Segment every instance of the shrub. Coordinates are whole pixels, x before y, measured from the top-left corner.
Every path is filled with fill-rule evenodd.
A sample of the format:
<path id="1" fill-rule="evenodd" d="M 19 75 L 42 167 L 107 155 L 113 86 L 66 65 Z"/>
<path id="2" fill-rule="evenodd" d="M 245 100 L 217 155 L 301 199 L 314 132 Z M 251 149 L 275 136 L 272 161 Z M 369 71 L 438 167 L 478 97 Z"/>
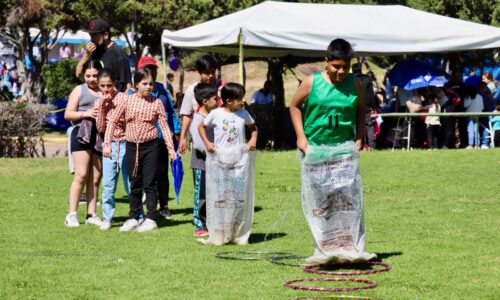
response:
<path id="1" fill-rule="evenodd" d="M 0 105 L 0 157 L 34 157 L 45 156 L 44 144 L 42 136 L 43 130 L 43 125 L 45 124 L 47 116 L 52 107 L 51 105 L 19 103 L 11 102 L 2 102 Z"/>
<path id="2" fill-rule="evenodd" d="M 45 84 L 46 90 L 45 95 L 50 99 L 58 99 L 67 98 L 75 86 L 81 84 L 81 80 L 75 76 L 75 72 L 78 61 L 71 59 L 65 59 L 54 63 L 43 65 L 42 72 Z"/>

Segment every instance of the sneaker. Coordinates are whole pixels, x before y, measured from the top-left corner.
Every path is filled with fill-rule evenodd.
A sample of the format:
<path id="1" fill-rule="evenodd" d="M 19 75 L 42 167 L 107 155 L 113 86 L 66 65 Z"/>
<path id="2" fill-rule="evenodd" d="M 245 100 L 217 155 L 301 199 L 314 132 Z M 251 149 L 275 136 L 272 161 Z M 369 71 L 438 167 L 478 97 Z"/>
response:
<path id="1" fill-rule="evenodd" d="M 70 213 L 66 216 L 65 221 L 65 226 L 70 227 L 79 227 L 80 225 L 78 220 L 77 217 L 76 213 Z"/>
<path id="2" fill-rule="evenodd" d="M 479 148 L 484 149 L 489 149 L 489 146 L 485 145 L 481 145 L 481 147 Z"/>
<path id="3" fill-rule="evenodd" d="M 205 229 L 201 229 L 199 230 L 195 230 L 193 236 L 198 237 L 204 237 L 209 235 L 209 232 Z"/>
<path id="4" fill-rule="evenodd" d="M 112 226 L 112 225 L 111 221 L 107 220 L 103 220 L 100 227 L 101 230 L 109 230 Z"/>
<path id="5" fill-rule="evenodd" d="M 171 220 L 172 219 L 172 215 L 169 209 L 168 208 L 164 208 L 159 211 L 159 214 L 162 216 L 167 220 Z"/>
<path id="6" fill-rule="evenodd" d="M 140 232 L 145 232 L 154 230 L 158 228 L 158 227 L 155 221 L 151 219 L 147 218 L 146 218 L 143 223 L 139 226 L 137 231 Z"/>
<path id="7" fill-rule="evenodd" d="M 470 145 L 465 148 L 466 149 L 473 149 L 475 148 L 471 145 Z"/>
<path id="8" fill-rule="evenodd" d="M 119 229 L 120 232 L 125 232 L 134 230 L 139 226 L 139 222 L 135 219 L 128 219 Z"/>
<path id="9" fill-rule="evenodd" d="M 101 221 L 97 215 L 93 215 L 93 216 L 86 219 L 85 224 L 89 224 L 99 226 L 101 226 L 102 221 Z"/>

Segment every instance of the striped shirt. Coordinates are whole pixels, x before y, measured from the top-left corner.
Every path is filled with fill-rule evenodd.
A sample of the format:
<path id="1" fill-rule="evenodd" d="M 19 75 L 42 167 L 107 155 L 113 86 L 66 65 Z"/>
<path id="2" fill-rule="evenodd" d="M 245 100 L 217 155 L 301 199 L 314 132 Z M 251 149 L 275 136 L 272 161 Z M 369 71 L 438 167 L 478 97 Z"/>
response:
<path id="1" fill-rule="evenodd" d="M 126 125 L 125 130 L 125 140 L 136 144 L 147 142 L 158 138 L 158 131 L 156 127 L 157 120 L 159 121 L 169 155 L 173 161 L 176 157 L 176 153 L 173 146 L 172 135 L 167 124 L 165 111 L 160 100 L 151 96 L 143 97 L 136 93 L 127 97 L 125 101 L 121 101 L 111 117 L 105 134 L 104 145 L 109 147 L 111 142 L 111 136 L 120 119 L 124 116 Z M 135 166 L 134 171 L 137 171 Z"/>
<path id="2" fill-rule="evenodd" d="M 127 95 L 124 93 L 114 91 L 110 96 L 106 97 L 102 97 L 97 100 L 95 105 L 98 109 L 98 115 L 96 119 L 96 124 L 98 131 L 103 133 L 106 132 L 106 128 L 110 121 L 112 115 L 120 103 L 126 101 Z M 123 115 L 117 122 L 111 139 L 117 142 L 125 139 L 125 119 Z"/>

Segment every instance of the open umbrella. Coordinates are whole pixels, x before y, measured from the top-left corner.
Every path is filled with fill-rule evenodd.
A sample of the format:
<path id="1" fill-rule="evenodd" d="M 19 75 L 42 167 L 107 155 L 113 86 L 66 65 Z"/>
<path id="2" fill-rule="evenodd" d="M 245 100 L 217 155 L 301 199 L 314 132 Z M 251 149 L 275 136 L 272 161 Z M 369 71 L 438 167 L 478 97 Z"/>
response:
<path id="1" fill-rule="evenodd" d="M 179 204 L 179 196 L 182 183 L 183 177 L 184 174 L 182 161 L 180 153 L 177 151 L 178 147 L 178 142 L 174 140 L 174 148 L 176 149 L 177 153 L 177 157 L 176 159 L 171 161 L 171 168 L 173 180 L 173 183 L 176 196 L 176 204 Z"/>
<path id="2" fill-rule="evenodd" d="M 434 86 L 443 86 L 448 81 L 447 78 L 448 74 L 425 63 L 414 60 L 405 60 L 407 61 L 400 62 L 395 65 L 389 73 L 389 79 L 392 84 L 407 90 L 411 90 L 423 87 Z"/>

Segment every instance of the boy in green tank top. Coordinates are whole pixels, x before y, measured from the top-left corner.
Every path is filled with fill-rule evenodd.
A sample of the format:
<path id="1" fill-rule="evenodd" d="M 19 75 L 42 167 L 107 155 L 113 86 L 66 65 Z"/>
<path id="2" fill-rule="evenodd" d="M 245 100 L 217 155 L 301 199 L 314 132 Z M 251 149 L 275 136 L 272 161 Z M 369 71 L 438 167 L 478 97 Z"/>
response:
<path id="1" fill-rule="evenodd" d="M 349 71 L 354 52 L 349 42 L 342 39 L 335 39 L 329 44 L 324 62 L 326 71 L 314 73 L 301 83 L 290 105 L 291 118 L 297 137 L 297 147 L 304 155 L 301 162 L 302 194 L 302 207 L 314 241 L 314 255 L 307 258 L 308 262 L 323 264 L 328 262 L 365 261 L 377 256 L 364 251 L 365 237 L 361 175 L 359 171 L 359 150 L 361 149 L 365 123 L 365 102 L 361 82 Z"/>
<path id="2" fill-rule="evenodd" d="M 337 145 L 344 142 L 355 140 L 356 148 L 359 152 L 362 146 L 362 139 L 364 135 L 365 109 L 365 104 L 363 90 L 360 82 L 353 74 L 349 73 L 351 60 L 354 56 L 354 52 L 350 44 L 342 39 L 335 39 L 329 44 L 324 62 L 326 71 L 315 73 L 307 77 L 300 85 L 290 105 L 290 114 L 297 137 L 297 148 L 304 154 L 308 144 L 317 146 L 322 145 Z"/>

